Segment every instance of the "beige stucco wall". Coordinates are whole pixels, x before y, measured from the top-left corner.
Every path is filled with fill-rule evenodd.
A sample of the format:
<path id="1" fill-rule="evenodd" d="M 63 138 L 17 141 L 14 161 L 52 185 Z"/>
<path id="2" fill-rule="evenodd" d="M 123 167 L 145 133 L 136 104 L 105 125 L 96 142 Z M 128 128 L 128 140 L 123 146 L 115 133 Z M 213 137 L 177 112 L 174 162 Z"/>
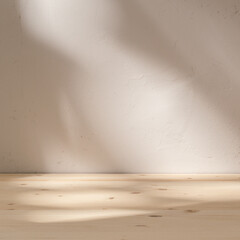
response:
<path id="1" fill-rule="evenodd" d="M 226 0 L 115 0 L 0 0 L 0 172 L 127 172 L 190 173 L 240 173 L 240 1 Z"/>

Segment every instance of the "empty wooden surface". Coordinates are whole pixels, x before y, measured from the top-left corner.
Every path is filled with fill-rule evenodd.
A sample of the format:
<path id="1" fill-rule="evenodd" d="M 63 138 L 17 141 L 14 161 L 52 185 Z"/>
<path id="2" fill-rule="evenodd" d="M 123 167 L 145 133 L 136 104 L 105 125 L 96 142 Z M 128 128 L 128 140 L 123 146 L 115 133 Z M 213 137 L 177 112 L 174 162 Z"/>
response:
<path id="1" fill-rule="evenodd" d="M 206 239 L 217 240 L 240 240 L 240 175 L 146 175 L 142 174 L 128 175 L 81 175 L 73 174 L 65 175 L 61 174 L 9 175 L 0 175 L 0 239 L 28 240 L 33 239 L 64 239 L 69 240 L 73 239 L 94 240 L 141 240 L 145 239 L 182 240 L 202 240 Z"/>

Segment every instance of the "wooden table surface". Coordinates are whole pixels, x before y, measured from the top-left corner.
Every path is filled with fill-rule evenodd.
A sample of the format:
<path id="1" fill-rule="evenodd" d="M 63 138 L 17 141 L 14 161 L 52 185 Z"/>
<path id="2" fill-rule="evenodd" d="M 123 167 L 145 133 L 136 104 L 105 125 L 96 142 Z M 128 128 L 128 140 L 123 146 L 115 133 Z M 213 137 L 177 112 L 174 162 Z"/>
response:
<path id="1" fill-rule="evenodd" d="M 1 174 L 0 179 L 0 239 L 9 240 L 49 239 L 84 240 L 178 240 L 240 240 L 240 175 L 176 175 L 136 174 L 99 174 L 95 175 L 77 174 Z"/>

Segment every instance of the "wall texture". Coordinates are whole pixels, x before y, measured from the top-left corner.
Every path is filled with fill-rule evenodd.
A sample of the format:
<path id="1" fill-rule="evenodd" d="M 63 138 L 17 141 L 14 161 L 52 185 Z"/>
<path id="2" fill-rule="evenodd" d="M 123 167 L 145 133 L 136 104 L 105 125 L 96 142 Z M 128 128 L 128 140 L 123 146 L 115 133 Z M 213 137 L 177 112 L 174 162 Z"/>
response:
<path id="1" fill-rule="evenodd" d="M 226 0 L 96 0 L 0 0 L 0 172 L 116 172 L 181 173 L 240 173 L 240 5 L 240 1 Z"/>

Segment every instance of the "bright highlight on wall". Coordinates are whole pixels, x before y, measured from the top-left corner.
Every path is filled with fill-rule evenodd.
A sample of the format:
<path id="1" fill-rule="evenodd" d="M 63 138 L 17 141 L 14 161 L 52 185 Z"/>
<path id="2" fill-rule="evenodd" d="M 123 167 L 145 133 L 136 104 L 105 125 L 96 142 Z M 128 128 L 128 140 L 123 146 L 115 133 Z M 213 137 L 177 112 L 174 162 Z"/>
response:
<path id="1" fill-rule="evenodd" d="M 115 1 L 103 0 L 18 0 L 14 1 L 2 0 L 0 4 L 0 67 L 0 172 L 130 172 L 169 173 L 240 173 L 240 67 L 240 44 L 239 22 L 240 18 L 240 2 L 220 0 L 177 1 L 165 0 L 119 0 Z"/>

